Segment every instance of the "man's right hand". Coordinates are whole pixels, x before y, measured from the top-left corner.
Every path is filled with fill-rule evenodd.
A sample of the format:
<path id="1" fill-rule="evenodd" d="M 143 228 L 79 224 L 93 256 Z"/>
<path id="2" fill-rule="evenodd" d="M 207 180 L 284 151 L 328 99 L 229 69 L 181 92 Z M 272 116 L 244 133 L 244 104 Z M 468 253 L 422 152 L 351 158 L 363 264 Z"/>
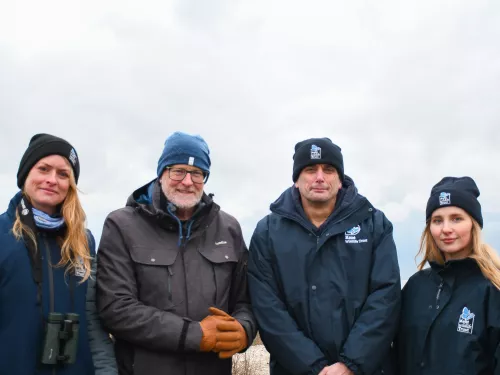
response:
<path id="1" fill-rule="evenodd" d="M 202 331 L 202 338 L 200 344 L 200 351 L 205 352 L 209 352 L 214 350 L 216 344 L 217 324 L 224 321 L 231 321 L 235 318 L 216 315 L 209 315 L 200 322 L 200 326 Z"/>

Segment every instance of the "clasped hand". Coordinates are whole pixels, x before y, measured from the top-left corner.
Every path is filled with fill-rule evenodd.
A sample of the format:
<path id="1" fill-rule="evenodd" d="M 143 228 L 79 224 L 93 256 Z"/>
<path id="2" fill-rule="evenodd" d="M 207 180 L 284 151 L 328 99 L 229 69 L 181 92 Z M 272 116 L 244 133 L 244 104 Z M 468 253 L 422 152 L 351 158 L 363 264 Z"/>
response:
<path id="1" fill-rule="evenodd" d="M 200 350 L 204 352 L 217 352 L 220 359 L 230 358 L 235 354 L 241 351 L 247 347 L 247 338 L 245 330 L 237 320 L 221 310 L 213 307 L 209 308 L 210 315 L 203 319 L 200 324 L 202 331 L 202 339 L 200 345 Z"/>
<path id="2" fill-rule="evenodd" d="M 354 375 L 352 371 L 346 366 L 342 363 L 338 362 L 330 366 L 325 367 L 318 375 Z"/>

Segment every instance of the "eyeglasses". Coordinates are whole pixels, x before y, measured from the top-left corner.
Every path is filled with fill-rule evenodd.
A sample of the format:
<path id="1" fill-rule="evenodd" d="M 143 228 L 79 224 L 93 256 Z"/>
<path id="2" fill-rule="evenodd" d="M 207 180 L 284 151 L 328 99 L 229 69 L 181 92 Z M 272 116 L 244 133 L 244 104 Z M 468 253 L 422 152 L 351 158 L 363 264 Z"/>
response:
<path id="1" fill-rule="evenodd" d="M 172 168 L 168 167 L 165 169 L 168 169 L 168 174 L 170 179 L 176 181 L 183 181 L 187 174 L 189 173 L 191 176 L 191 180 L 195 183 L 204 183 L 206 180 L 208 176 L 207 174 L 199 170 L 195 170 L 189 171 L 185 169 L 181 168 Z"/>

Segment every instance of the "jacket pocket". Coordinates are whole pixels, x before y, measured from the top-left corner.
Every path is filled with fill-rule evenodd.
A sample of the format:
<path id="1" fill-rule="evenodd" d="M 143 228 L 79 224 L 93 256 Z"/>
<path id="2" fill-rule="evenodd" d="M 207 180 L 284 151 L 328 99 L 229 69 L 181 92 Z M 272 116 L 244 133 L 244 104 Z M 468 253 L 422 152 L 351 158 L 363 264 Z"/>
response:
<path id="1" fill-rule="evenodd" d="M 145 303 L 163 310 L 170 310 L 181 302 L 177 300 L 176 296 L 173 292 L 173 265 L 177 256 L 177 251 L 170 251 L 165 248 L 161 249 L 133 246 L 131 250 L 130 254 L 135 266 L 139 299 Z"/>
<path id="2" fill-rule="evenodd" d="M 211 263 L 216 290 L 215 304 L 220 307 L 224 308 L 228 301 L 230 292 L 233 272 L 238 262 L 238 257 L 233 247 L 220 245 L 213 248 L 207 248 L 199 249 L 200 254 Z"/>

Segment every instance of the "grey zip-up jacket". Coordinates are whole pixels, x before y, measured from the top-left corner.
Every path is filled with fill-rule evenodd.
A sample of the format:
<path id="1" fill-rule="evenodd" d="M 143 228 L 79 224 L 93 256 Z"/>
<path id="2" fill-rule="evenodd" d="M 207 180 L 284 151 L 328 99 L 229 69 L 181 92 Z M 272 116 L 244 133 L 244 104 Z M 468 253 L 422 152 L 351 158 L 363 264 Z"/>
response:
<path id="1" fill-rule="evenodd" d="M 98 253 L 97 282 L 97 306 L 103 323 L 116 339 L 115 350 L 120 374 L 149 375 L 189 375 L 193 374 L 222 375 L 231 373 L 231 360 L 220 360 L 215 353 L 198 352 L 202 334 L 199 322 L 208 315 L 208 307 L 214 306 L 228 312 L 243 325 L 251 345 L 256 333 L 256 325 L 250 306 L 247 284 L 247 251 L 238 221 L 221 210 L 206 194 L 191 221 L 183 223 L 177 219 L 162 192 L 159 182 L 155 181 L 137 190 L 129 199 L 126 207 L 113 212 L 106 218 Z"/>

